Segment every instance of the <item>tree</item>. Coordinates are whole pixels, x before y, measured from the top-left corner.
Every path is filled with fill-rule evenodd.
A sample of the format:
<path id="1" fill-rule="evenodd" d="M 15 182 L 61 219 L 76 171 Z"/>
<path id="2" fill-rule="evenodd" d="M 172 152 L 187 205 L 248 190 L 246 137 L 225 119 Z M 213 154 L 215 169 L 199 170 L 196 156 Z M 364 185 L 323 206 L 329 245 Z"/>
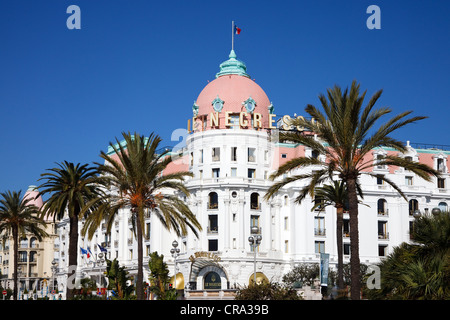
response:
<path id="1" fill-rule="evenodd" d="M 318 157 L 296 157 L 281 166 L 269 177 L 273 180 L 288 172 L 298 169 L 307 168 L 313 165 L 321 168 L 310 173 L 302 173 L 287 177 L 273 184 L 265 195 L 266 200 L 270 198 L 286 185 L 298 180 L 309 180 L 296 199 L 297 203 L 308 194 L 313 195 L 315 187 L 336 175 L 345 183 L 348 191 L 350 223 L 351 255 L 350 260 L 352 275 L 351 299 L 360 299 L 360 291 L 361 287 L 360 278 L 357 184 L 359 177 L 364 174 L 377 177 L 370 169 L 376 165 L 403 167 L 427 181 L 431 181 L 431 176 L 440 176 L 437 171 L 426 165 L 393 155 L 386 155 L 375 161 L 370 153 L 376 148 L 389 147 L 401 153 L 405 153 L 407 149 L 403 143 L 390 136 L 390 134 L 407 125 L 425 118 L 421 116 L 407 118 L 413 111 L 408 111 L 398 114 L 381 125 L 378 129 L 374 129 L 374 125 L 384 116 L 391 112 L 390 108 L 373 109 L 375 104 L 381 95 L 382 90 L 377 91 L 369 100 L 367 104 L 363 109 L 363 104 L 366 92 L 360 94 L 360 85 L 353 81 L 351 87 L 343 92 L 339 86 L 327 90 L 327 96 L 320 93 L 319 97 L 324 113 L 312 105 L 308 104 L 305 110 L 313 119 L 298 118 L 292 120 L 291 125 L 305 128 L 306 132 L 314 133 L 318 137 L 298 131 L 288 131 L 279 133 L 279 140 L 301 144 L 314 150 Z M 386 176 L 377 176 L 392 187 L 406 200 L 406 197 L 398 186 Z"/>
<path id="2" fill-rule="evenodd" d="M 54 168 L 47 170 L 50 171 L 42 174 L 40 180 L 46 181 L 39 187 L 40 191 L 39 195 L 51 194 L 50 198 L 46 201 L 41 209 L 41 216 L 53 216 L 53 219 L 62 220 L 67 210 L 68 214 L 70 227 L 69 234 L 68 262 L 72 273 L 67 275 L 69 277 L 76 273 L 78 250 L 78 223 L 80 218 L 85 218 L 102 204 L 105 197 L 102 187 L 104 180 L 98 174 L 97 169 L 86 164 L 75 164 L 65 161 Z M 67 284 L 66 299 L 73 299 L 73 289 Z"/>
<path id="3" fill-rule="evenodd" d="M 189 196 L 189 192 L 183 183 L 185 178 L 192 175 L 192 173 L 183 171 L 164 175 L 163 172 L 172 161 L 172 157 L 168 156 L 166 151 L 158 154 L 157 151 L 161 140 L 159 136 L 152 134 L 147 138 L 138 134 L 122 133 L 125 144 L 120 143 L 116 138 L 117 144 L 109 143 L 115 154 L 111 155 L 101 152 L 100 156 L 105 160 L 105 164 L 97 164 L 99 170 L 107 180 L 109 184 L 108 202 L 99 209 L 95 215 L 91 215 L 86 221 L 83 231 L 91 238 L 102 221 L 106 221 L 107 232 L 110 232 L 115 216 L 120 209 L 129 209 L 133 227 L 138 245 L 138 267 L 136 289 L 137 300 L 142 300 L 144 296 L 143 287 L 143 235 L 145 219 L 145 213 L 151 213 L 156 215 L 164 228 L 170 231 L 174 231 L 179 236 L 186 235 L 189 227 L 198 237 L 197 229 L 201 231 L 201 227 L 195 216 L 179 195 Z"/>
<path id="4" fill-rule="evenodd" d="M 106 259 L 107 264 L 107 268 L 105 274 L 108 279 L 108 290 L 114 290 L 113 296 L 118 299 L 122 300 L 123 299 L 127 300 L 130 299 L 132 291 L 134 289 L 132 285 L 127 285 L 127 281 L 130 281 L 129 273 L 124 266 L 120 266 L 116 258 L 114 260 L 110 260 Z"/>
<path id="5" fill-rule="evenodd" d="M 168 289 L 167 287 L 170 281 L 168 265 L 163 261 L 164 255 L 160 255 L 156 252 L 150 253 L 149 265 L 150 273 L 149 277 L 150 283 L 150 291 L 156 295 L 159 300 L 175 300 L 177 295 L 176 288 Z"/>
<path id="6" fill-rule="evenodd" d="M 0 206 L 0 234 L 8 234 L 12 235 L 13 243 L 14 274 L 13 277 L 14 286 L 13 295 L 13 299 L 17 301 L 18 287 L 18 247 L 19 239 L 27 233 L 31 234 L 36 237 L 39 241 L 48 236 L 45 230 L 45 222 L 38 217 L 39 210 L 35 205 L 30 203 L 33 199 L 27 197 L 22 199 L 21 195 L 21 191 L 8 191 L 4 193 L 1 193 Z"/>
<path id="7" fill-rule="evenodd" d="M 364 291 L 370 299 L 391 299 L 414 300 L 450 300 L 450 214 L 447 212 L 442 212 L 435 216 L 428 215 L 422 216 L 413 222 L 413 230 L 410 231 L 413 241 L 412 243 L 404 243 L 394 248 L 393 252 L 390 254 L 378 264 L 380 271 L 380 284 L 381 288 L 377 290 L 373 289 Z"/>
<path id="8" fill-rule="evenodd" d="M 316 203 L 311 210 L 312 211 L 319 207 L 323 209 L 327 206 L 333 205 L 336 209 L 336 238 L 338 257 L 338 288 L 342 290 L 344 287 L 343 255 L 343 217 L 344 209 L 348 207 L 348 193 L 345 184 L 341 181 L 332 181 L 333 184 L 323 186 L 315 189 L 315 199 L 320 199 L 321 201 Z M 357 185 L 357 189 L 359 197 L 363 198 L 363 193 L 358 183 Z"/>

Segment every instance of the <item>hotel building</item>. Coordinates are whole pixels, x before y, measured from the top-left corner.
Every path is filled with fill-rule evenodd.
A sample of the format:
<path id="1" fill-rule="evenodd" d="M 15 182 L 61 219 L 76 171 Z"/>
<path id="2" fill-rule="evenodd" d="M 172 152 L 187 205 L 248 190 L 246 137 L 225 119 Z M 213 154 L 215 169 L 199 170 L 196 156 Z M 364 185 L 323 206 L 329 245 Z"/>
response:
<path id="1" fill-rule="evenodd" d="M 289 117 L 275 116 L 274 106 L 264 91 L 248 74 L 246 66 L 232 50 L 228 59 L 222 63 L 216 77 L 203 88 L 192 107 L 193 118 L 189 120 L 189 133 L 184 147 L 170 154 L 177 159 L 167 168 L 166 173 L 182 170 L 189 170 L 195 175 L 185 182 L 192 195 L 185 200 L 203 228 L 197 239 L 192 233 L 180 238 L 164 229 L 156 217 L 149 213 L 145 222 L 144 257 L 144 280 L 148 279 L 148 253 L 155 251 L 162 253 L 173 276 L 175 265 L 171 252 L 172 242 L 176 239 L 180 251 L 176 258 L 177 288 L 184 289 L 188 297 L 219 292 L 223 295 L 237 287 L 247 285 L 252 281 L 256 269 L 257 280 L 266 279 L 280 282 L 284 275 L 299 263 L 318 263 L 320 253 L 330 253 L 330 267 L 337 267 L 336 208 L 328 207 L 323 211 L 311 211 L 315 199 L 307 198 L 299 205 L 294 202 L 305 182 L 298 181 L 282 188 L 274 198 L 267 202 L 262 199 L 272 183 L 268 178 L 280 165 L 297 156 L 318 156 L 309 148 L 302 145 L 278 142 L 276 138 L 279 129 L 290 129 L 284 121 Z M 375 149 L 371 155 L 375 163 L 380 155 L 392 154 L 430 165 L 442 173 L 442 178 L 427 182 L 408 171 L 400 168 L 376 166 L 371 170 L 378 175 L 385 175 L 399 186 L 409 198 L 407 202 L 389 185 L 383 184 L 382 180 L 363 175 L 360 181 L 364 194 L 364 204 L 359 209 L 360 261 L 365 264 L 377 263 L 400 243 L 410 241 L 409 233 L 416 210 L 426 213 L 436 207 L 446 210 L 450 199 L 448 184 L 448 159 L 450 151 L 434 148 L 415 148 L 407 142 L 408 153 L 402 154 L 388 148 Z M 106 265 L 99 257 L 100 245 L 106 248 L 108 260 L 116 258 L 132 275 L 137 271 L 137 245 L 127 210 L 121 210 L 109 235 L 104 225 L 99 228 L 92 240 L 79 236 L 79 246 L 90 250 L 91 256 L 79 253 L 78 278 L 91 277 L 99 283 Z M 58 284 L 60 292 L 65 293 L 66 275 L 68 264 L 68 218 L 58 223 Z M 349 215 L 344 213 L 344 261 L 350 262 Z M 255 248 L 249 243 L 249 236 L 261 236 L 260 244 Z M 308 171 L 318 169 L 312 167 L 304 170 Z"/>

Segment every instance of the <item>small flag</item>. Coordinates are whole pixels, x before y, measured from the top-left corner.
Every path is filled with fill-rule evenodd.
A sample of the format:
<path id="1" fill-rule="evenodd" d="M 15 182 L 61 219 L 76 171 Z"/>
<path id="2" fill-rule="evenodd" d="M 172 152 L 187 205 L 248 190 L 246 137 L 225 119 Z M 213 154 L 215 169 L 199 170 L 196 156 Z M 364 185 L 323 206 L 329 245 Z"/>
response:
<path id="1" fill-rule="evenodd" d="M 98 244 L 98 246 L 101 252 L 105 252 L 106 254 L 107 250 L 107 249 L 103 247 Z"/>
<path id="2" fill-rule="evenodd" d="M 80 247 L 81 251 L 82 254 L 86 254 L 88 259 L 90 256 L 89 252 L 86 250 Z"/>
<path id="3" fill-rule="evenodd" d="M 241 29 L 236 26 L 235 27 L 235 34 L 240 34 L 241 30 Z"/>

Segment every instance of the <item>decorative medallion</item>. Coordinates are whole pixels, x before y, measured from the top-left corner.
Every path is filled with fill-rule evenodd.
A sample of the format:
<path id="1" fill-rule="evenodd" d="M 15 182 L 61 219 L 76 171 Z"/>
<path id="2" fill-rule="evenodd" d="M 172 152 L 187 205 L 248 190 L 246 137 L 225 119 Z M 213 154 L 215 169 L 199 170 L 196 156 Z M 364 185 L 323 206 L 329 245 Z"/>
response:
<path id="1" fill-rule="evenodd" d="M 254 111 L 256 104 L 255 100 L 251 98 L 251 95 L 247 100 L 243 102 L 243 104 L 245 107 L 247 111 L 247 112 L 252 113 Z"/>
<path id="2" fill-rule="evenodd" d="M 212 102 L 213 109 L 217 112 L 221 112 L 221 111 L 223 107 L 224 101 L 220 99 L 218 95 L 217 96 Z"/>

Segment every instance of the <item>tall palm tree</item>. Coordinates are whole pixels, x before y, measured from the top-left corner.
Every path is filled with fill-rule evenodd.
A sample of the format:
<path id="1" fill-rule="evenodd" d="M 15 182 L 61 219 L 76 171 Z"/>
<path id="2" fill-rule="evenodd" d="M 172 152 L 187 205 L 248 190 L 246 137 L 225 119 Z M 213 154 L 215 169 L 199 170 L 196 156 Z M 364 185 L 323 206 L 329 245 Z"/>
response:
<path id="1" fill-rule="evenodd" d="M 45 222 L 39 218 L 39 208 L 30 202 L 34 200 L 28 197 L 22 198 L 21 195 L 21 191 L 9 191 L 0 194 L 2 198 L 0 201 L 0 233 L 5 235 L 9 234 L 12 235 L 13 243 L 14 274 L 13 277 L 14 286 L 13 295 L 13 299 L 17 301 L 18 287 L 18 249 L 19 237 L 23 236 L 27 233 L 31 234 L 36 237 L 39 241 L 48 236 L 45 230 Z"/>
<path id="2" fill-rule="evenodd" d="M 107 232 L 110 232 L 115 217 L 120 209 L 129 209 L 138 246 L 138 264 L 136 288 L 137 299 L 143 299 L 143 238 L 145 213 L 150 212 L 156 215 L 167 230 L 173 230 L 178 235 L 187 235 L 188 227 L 198 236 L 197 229 L 201 231 L 201 226 L 194 215 L 186 204 L 179 196 L 180 194 L 189 196 L 189 192 L 183 184 L 185 177 L 193 175 L 189 172 L 179 172 L 163 175 L 163 172 L 172 161 L 171 157 L 167 155 L 167 151 L 158 154 L 157 150 L 161 140 L 159 136 L 152 134 L 147 138 L 138 134 L 122 133 L 126 145 L 121 144 L 116 138 L 117 144 L 109 143 L 115 154 L 111 155 L 101 152 L 100 156 L 105 160 L 105 164 L 97 164 L 100 171 L 108 181 L 110 189 L 108 202 L 96 214 L 89 217 L 83 229 L 83 233 L 87 233 L 91 238 L 102 221 L 106 221 Z"/>
<path id="3" fill-rule="evenodd" d="M 276 194 L 278 190 L 287 184 L 299 180 L 309 179 L 309 183 L 301 191 L 299 197 L 303 197 L 307 194 L 313 194 L 314 187 L 335 174 L 346 184 L 348 190 L 350 223 L 351 253 L 350 261 L 351 269 L 351 299 L 360 299 L 360 272 L 357 185 L 359 177 L 364 174 L 376 177 L 370 170 L 374 165 L 396 166 L 405 168 L 427 181 L 431 181 L 432 176 L 439 176 L 438 172 L 427 165 L 411 161 L 401 157 L 388 154 L 375 162 L 370 152 L 374 149 L 382 147 L 390 147 L 401 153 L 405 153 L 407 149 L 403 143 L 389 135 L 395 131 L 409 124 L 414 123 L 427 117 L 419 116 L 408 118 L 412 111 L 403 112 L 393 117 L 375 129 L 374 126 L 381 117 L 390 113 L 392 109 L 384 107 L 374 110 L 374 105 L 382 94 L 382 90 L 377 91 L 369 100 L 364 108 L 363 104 L 366 92 L 360 93 L 360 85 L 353 81 L 351 87 L 343 92 L 339 86 L 327 90 L 327 96 L 320 93 L 319 97 L 324 113 L 312 105 L 308 104 L 305 110 L 313 119 L 296 118 L 290 123 L 295 126 L 304 127 L 307 131 L 315 133 L 317 137 L 293 131 L 281 132 L 279 136 L 279 141 L 288 141 L 301 144 L 311 148 L 321 155 L 325 156 L 325 161 L 321 161 L 319 157 L 301 157 L 295 158 L 280 166 L 276 172 L 271 175 L 271 180 L 279 177 L 285 173 L 300 168 L 306 168 L 312 165 L 320 166 L 320 170 L 292 176 L 275 183 L 268 191 L 265 197 L 269 198 Z M 397 185 L 385 176 L 379 177 L 393 187 L 406 201 L 406 197 Z"/>
<path id="4" fill-rule="evenodd" d="M 69 219 L 69 246 L 68 250 L 69 262 L 69 270 L 68 279 L 72 278 L 76 273 L 78 250 L 78 238 L 79 234 L 78 225 L 79 220 L 86 217 L 100 206 L 105 197 L 102 186 L 104 181 L 98 174 L 97 169 L 86 164 L 76 164 L 64 161 L 55 168 L 48 169 L 49 172 L 41 174 L 40 180 L 46 181 L 39 186 L 40 191 L 39 195 L 51 194 L 41 209 L 41 216 L 51 216 L 55 219 L 61 220 L 67 211 Z M 66 293 L 66 299 L 73 299 L 73 288 L 68 282 Z"/>
<path id="5" fill-rule="evenodd" d="M 328 206 L 334 206 L 336 209 L 336 238 L 338 257 L 338 288 L 342 290 L 344 287 L 343 256 L 343 216 L 345 208 L 348 208 L 348 193 L 345 184 L 341 181 L 332 181 L 332 184 L 328 184 L 315 189 L 314 198 L 316 199 L 320 199 L 320 202 L 316 202 L 311 211 L 313 211 L 320 206 L 321 210 Z M 359 184 L 357 184 L 357 189 L 359 197 L 363 198 L 363 194 Z"/>

